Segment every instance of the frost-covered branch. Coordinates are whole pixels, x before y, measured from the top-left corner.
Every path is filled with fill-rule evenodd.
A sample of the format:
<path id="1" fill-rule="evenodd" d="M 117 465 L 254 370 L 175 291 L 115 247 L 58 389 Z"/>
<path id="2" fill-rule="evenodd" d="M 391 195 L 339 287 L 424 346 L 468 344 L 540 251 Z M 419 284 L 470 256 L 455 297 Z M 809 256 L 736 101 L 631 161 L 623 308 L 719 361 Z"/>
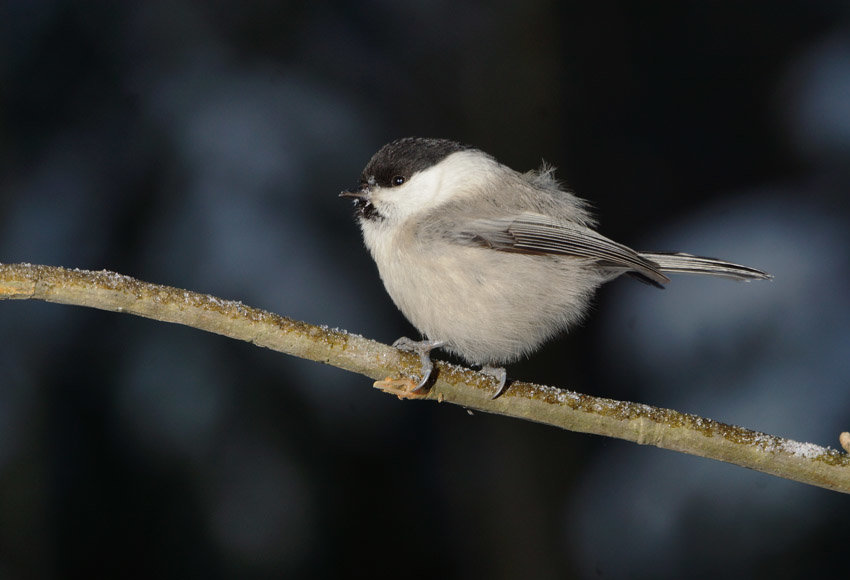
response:
<path id="1" fill-rule="evenodd" d="M 575 431 L 603 435 L 723 461 L 793 480 L 850 494 L 850 455 L 808 443 L 801 443 L 667 409 L 591 396 L 552 387 L 515 381 L 501 398 L 491 399 L 496 383 L 491 377 L 446 363 L 436 362 L 437 378 L 431 389 L 421 398 L 457 404 L 470 409 L 515 417 Z M 177 323 L 241 340 L 298 357 L 328 364 L 376 379 L 417 376 L 420 369 L 419 357 L 341 330 L 311 325 L 232 301 L 180 289 L 138 281 L 130 277 L 105 271 L 96 272 L 26 264 L 0 265 L 0 299 L 34 299 L 128 313 L 166 322 Z"/>

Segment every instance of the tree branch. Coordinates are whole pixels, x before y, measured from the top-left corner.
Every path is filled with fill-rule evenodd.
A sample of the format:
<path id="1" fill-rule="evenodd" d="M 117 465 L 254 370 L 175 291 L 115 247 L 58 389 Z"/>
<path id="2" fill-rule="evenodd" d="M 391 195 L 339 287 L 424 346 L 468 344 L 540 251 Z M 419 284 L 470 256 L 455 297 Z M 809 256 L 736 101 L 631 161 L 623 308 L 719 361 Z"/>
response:
<path id="1" fill-rule="evenodd" d="M 497 385 L 492 377 L 435 360 L 436 382 L 422 398 L 453 403 L 470 409 L 520 418 L 574 431 L 603 435 L 727 462 L 781 477 L 850 494 L 850 455 L 808 443 L 802 443 L 663 408 L 590 396 L 552 387 L 514 381 L 506 393 L 496 400 L 490 399 Z M 180 289 L 148 283 L 107 271 L 96 272 L 28 264 L 0 265 L 0 299 L 35 299 L 129 313 L 157 320 L 182 324 L 379 379 L 389 376 L 417 376 L 420 369 L 419 357 L 341 330 L 307 324 L 232 301 Z"/>

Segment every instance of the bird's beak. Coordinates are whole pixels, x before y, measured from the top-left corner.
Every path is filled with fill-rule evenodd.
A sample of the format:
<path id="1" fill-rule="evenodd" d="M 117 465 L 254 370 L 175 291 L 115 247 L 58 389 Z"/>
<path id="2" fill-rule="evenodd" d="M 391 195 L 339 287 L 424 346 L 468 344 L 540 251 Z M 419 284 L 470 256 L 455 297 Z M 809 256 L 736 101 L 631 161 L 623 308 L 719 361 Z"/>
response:
<path id="1" fill-rule="evenodd" d="M 367 186 L 360 187 L 342 191 L 339 195 L 339 197 L 346 198 L 351 198 L 357 200 L 367 201 L 370 193 Z"/>

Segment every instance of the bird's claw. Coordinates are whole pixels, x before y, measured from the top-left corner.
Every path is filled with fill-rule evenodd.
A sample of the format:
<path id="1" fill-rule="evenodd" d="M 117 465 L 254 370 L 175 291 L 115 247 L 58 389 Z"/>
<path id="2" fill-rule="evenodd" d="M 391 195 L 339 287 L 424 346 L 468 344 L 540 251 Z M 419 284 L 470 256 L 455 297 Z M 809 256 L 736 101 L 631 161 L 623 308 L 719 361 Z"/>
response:
<path id="1" fill-rule="evenodd" d="M 406 337 L 402 337 L 393 342 L 393 347 L 419 355 L 420 360 L 422 364 L 421 371 L 421 379 L 410 392 L 414 393 L 423 389 L 428 383 L 433 373 L 434 365 L 430 358 L 430 353 L 433 349 L 438 348 L 444 345 L 444 341 L 429 340 L 415 341 Z"/>
<path id="2" fill-rule="evenodd" d="M 401 399 L 415 399 L 424 398 L 426 395 L 420 392 L 416 382 L 412 379 L 406 378 L 395 379 L 390 376 L 381 381 L 377 381 L 372 385 L 376 388 L 386 393 L 394 395 Z"/>
<path id="3" fill-rule="evenodd" d="M 429 340 L 415 341 L 406 337 L 402 337 L 393 342 L 393 347 L 404 351 L 413 353 L 418 355 L 422 364 L 420 381 L 414 384 L 414 380 L 409 378 L 397 379 L 387 379 L 375 383 L 375 387 L 396 395 L 400 398 L 417 398 L 424 395 L 418 394 L 429 382 L 433 373 L 434 366 L 430 356 L 431 351 L 444 345 L 444 341 Z M 507 375 L 505 367 L 494 367 L 486 365 L 481 368 L 481 372 L 498 380 L 497 390 L 491 399 L 497 399 L 507 390 Z"/>
<path id="4" fill-rule="evenodd" d="M 496 392 L 490 399 L 494 400 L 500 397 L 507 389 L 507 375 L 505 367 L 494 367 L 486 365 L 481 368 L 481 372 L 498 380 L 499 382 Z"/>

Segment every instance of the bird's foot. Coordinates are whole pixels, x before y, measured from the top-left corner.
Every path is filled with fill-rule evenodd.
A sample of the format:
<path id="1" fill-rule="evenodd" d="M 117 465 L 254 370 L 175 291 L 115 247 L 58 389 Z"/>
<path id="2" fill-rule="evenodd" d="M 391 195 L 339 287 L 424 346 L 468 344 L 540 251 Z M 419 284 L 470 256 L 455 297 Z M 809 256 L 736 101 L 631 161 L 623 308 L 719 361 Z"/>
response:
<path id="1" fill-rule="evenodd" d="M 429 381 L 433 372 L 433 363 L 430 358 L 431 351 L 444 345 L 444 341 L 431 340 L 415 341 L 406 337 L 401 337 L 393 343 L 393 347 L 419 355 L 422 364 L 421 373 L 421 379 L 410 392 L 414 393 L 423 389 Z"/>

